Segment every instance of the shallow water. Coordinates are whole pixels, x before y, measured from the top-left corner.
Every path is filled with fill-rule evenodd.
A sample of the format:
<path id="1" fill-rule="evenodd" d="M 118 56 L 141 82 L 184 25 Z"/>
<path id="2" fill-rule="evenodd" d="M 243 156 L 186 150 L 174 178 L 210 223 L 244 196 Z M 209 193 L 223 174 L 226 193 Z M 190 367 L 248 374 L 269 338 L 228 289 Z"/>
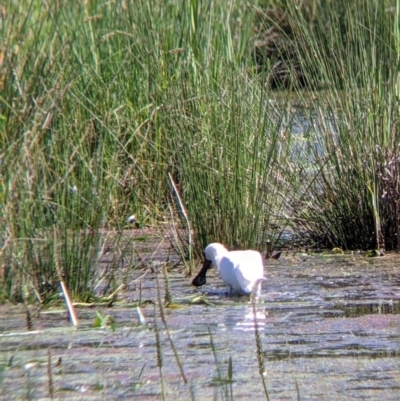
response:
<path id="1" fill-rule="evenodd" d="M 188 384 L 184 384 L 157 306 L 157 287 L 156 274 L 150 271 L 141 281 L 134 281 L 144 271 L 132 271 L 124 293 L 113 307 L 77 307 L 80 325 L 76 330 L 72 328 L 62 305 L 42 311 L 36 316 L 34 306 L 30 307 L 33 317 L 33 331 L 27 331 L 24 307 L 1 305 L 0 328 L 0 379 L 3 399 L 45 399 L 49 397 L 48 348 L 51 347 L 54 399 L 71 400 L 125 399 L 162 400 L 160 378 L 155 341 L 155 310 L 163 358 L 162 370 L 166 399 L 177 400 L 200 400 L 223 399 L 255 400 L 266 399 L 261 381 L 257 359 L 253 309 L 247 298 L 228 298 L 221 282 L 214 271 L 210 273 L 207 285 L 199 289 L 190 286 L 190 278 L 185 278 L 178 268 L 168 275 L 174 302 L 173 307 L 164 309 L 168 330 L 180 360 Z M 261 341 L 266 383 L 270 400 L 298 400 L 298 393 L 301 400 L 400 400 L 400 279 L 399 256 L 394 254 L 376 258 L 368 258 L 362 255 L 333 255 L 329 256 L 283 255 L 279 261 L 267 260 L 267 277 L 261 302 L 257 306 L 257 320 Z M 93 328 L 93 322 L 97 311 L 112 316 L 116 324 L 114 333 L 110 328 Z M 136 306 L 140 297 L 145 323 L 139 324 Z M 230 357 L 232 361 L 232 381 L 227 381 Z M 159 275 L 162 298 L 164 294 L 163 277 Z"/>

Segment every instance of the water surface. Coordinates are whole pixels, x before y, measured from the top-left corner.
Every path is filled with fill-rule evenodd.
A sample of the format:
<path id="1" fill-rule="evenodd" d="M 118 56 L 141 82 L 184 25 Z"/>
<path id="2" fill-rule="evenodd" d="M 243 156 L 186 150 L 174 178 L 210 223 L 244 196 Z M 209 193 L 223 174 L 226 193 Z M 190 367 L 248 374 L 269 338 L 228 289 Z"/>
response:
<path id="1" fill-rule="evenodd" d="M 168 331 L 179 357 L 187 384 L 183 380 L 159 312 L 157 288 L 156 268 L 151 269 L 143 279 L 137 280 L 144 273 L 143 269 L 130 271 L 126 289 L 113 306 L 77 306 L 80 325 L 78 329 L 72 329 L 62 304 L 36 313 L 35 305 L 30 307 L 33 318 L 33 330 L 26 331 L 26 314 L 23 306 L 2 305 L 0 313 L 0 379 L 3 399 L 49 399 L 48 348 L 51 353 L 54 398 L 62 400 L 132 399 L 145 400 L 162 400 L 155 331 L 155 323 L 159 330 L 163 366 L 162 370 L 166 399 L 177 400 L 210 400 L 215 399 L 266 400 L 259 372 L 255 336 L 253 307 L 246 297 L 228 298 L 224 287 L 213 270 L 209 276 L 207 285 L 199 289 L 192 287 L 182 268 L 178 266 L 168 275 L 174 302 L 173 307 L 164 309 Z M 267 277 L 261 302 L 257 306 L 256 316 L 261 340 L 266 382 L 270 400 L 297 400 L 299 395 L 301 400 L 400 400 L 400 280 L 399 257 L 396 253 L 373 259 L 362 255 L 290 255 L 266 262 Z M 116 326 L 114 333 L 109 327 L 93 328 L 93 322 L 98 311 L 113 318 Z M 140 324 L 136 308 L 138 301 L 146 322 Z M 162 300 L 164 296 L 164 278 L 159 274 Z M 232 362 L 232 381 L 227 380 L 230 358 Z"/>

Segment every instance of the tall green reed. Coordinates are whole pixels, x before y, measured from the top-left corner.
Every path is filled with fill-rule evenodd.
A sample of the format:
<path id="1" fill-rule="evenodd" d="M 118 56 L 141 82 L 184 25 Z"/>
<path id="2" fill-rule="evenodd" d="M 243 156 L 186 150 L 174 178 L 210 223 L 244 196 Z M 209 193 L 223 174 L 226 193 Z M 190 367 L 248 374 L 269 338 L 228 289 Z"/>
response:
<path id="1" fill-rule="evenodd" d="M 297 57 L 316 102 L 307 102 L 308 94 L 299 89 L 297 93 L 307 107 L 305 117 L 313 123 L 313 129 L 306 133 L 308 146 L 304 154 L 310 169 L 320 169 L 320 173 L 299 204 L 293 210 L 296 224 L 316 237 L 325 237 L 325 243 L 353 248 L 360 247 L 392 248 L 396 246 L 399 191 L 398 172 L 399 160 L 398 135 L 399 113 L 396 98 L 396 81 L 398 61 L 394 32 L 397 12 L 389 2 L 315 2 L 312 21 L 306 8 L 288 8 L 294 40 L 297 47 Z"/>
<path id="2" fill-rule="evenodd" d="M 203 242 L 212 236 L 228 243 L 255 243 L 255 233 L 247 227 L 249 220 L 254 228 L 265 223 L 259 205 L 266 202 L 260 189 L 266 178 L 261 176 L 268 167 L 268 159 L 258 151 L 264 146 L 264 132 L 272 123 L 264 118 L 262 109 L 267 103 L 267 96 L 253 95 L 250 85 L 261 86 L 247 78 L 245 64 L 254 8 L 248 6 L 240 7 L 232 3 L 228 9 L 224 2 L 198 2 L 174 1 L 167 3 L 142 1 L 136 4 L 121 2 L 111 3 L 85 2 L 62 8 L 56 1 L 39 5 L 32 1 L 26 1 L 18 8 L 10 3 L 4 23 L 5 48 L 2 133 L 4 154 L 2 169 L 5 184 L 3 213 L 6 229 L 2 236 L 9 239 L 7 252 L 10 262 L 3 278 L 10 297 L 21 297 L 21 284 L 27 281 L 40 300 L 45 293 L 44 284 L 55 285 L 56 275 L 51 256 L 54 246 L 51 234 L 53 225 L 57 225 L 67 285 L 74 296 L 94 289 L 93 275 L 100 245 L 99 227 L 123 228 L 126 216 L 134 212 L 143 223 L 153 223 L 168 213 L 168 200 L 171 194 L 167 174 L 171 173 L 180 189 L 198 233 Z M 215 206 L 217 198 L 219 203 L 215 216 L 203 212 Z M 219 154 L 214 145 L 227 149 L 222 159 L 217 161 Z M 252 209 L 251 217 L 246 216 L 244 204 Z M 231 91 L 243 91 L 244 97 Z M 204 171 L 210 172 L 203 180 Z"/>
<path id="3" fill-rule="evenodd" d="M 63 8 L 57 1 L 40 4 L 26 0 L 18 7 L 10 3 L 2 27 L 5 47 L 2 86 L 2 207 L 4 255 L 8 261 L 2 279 L 7 296 L 22 299 L 22 287 L 27 284 L 35 298 L 44 299 L 47 287 L 56 285 L 57 277 L 52 259 L 54 224 L 59 232 L 61 257 L 67 285 L 74 297 L 96 289 L 96 269 L 101 247 L 100 227 L 115 228 L 121 234 L 127 216 L 134 213 L 143 224 L 155 224 L 170 213 L 171 197 L 170 176 L 176 185 L 193 230 L 195 251 L 198 255 L 206 242 L 221 241 L 232 247 L 263 247 L 265 239 L 275 239 L 288 224 L 296 232 L 326 237 L 325 243 L 364 247 L 373 242 L 378 246 L 394 246 L 398 223 L 398 112 L 396 85 L 398 60 L 395 19 L 399 12 L 388 7 L 389 2 L 374 3 L 316 2 L 295 8 L 286 2 L 274 2 L 289 18 L 296 59 L 313 94 L 292 85 L 294 95 L 284 90 L 278 95 L 268 88 L 272 59 L 255 69 L 252 51 L 255 42 L 254 19 L 261 9 L 249 4 L 218 1 L 188 1 L 153 2 L 145 0 L 137 2 L 82 2 Z M 297 133 L 299 118 L 308 121 L 308 126 Z M 288 57 L 288 71 L 294 70 Z"/>

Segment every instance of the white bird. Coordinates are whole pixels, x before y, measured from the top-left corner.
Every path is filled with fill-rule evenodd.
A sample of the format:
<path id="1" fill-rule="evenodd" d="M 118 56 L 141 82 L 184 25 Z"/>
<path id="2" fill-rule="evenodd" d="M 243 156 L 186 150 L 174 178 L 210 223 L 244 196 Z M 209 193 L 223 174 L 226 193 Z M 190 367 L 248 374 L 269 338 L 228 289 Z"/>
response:
<path id="1" fill-rule="evenodd" d="M 221 243 L 211 243 L 205 248 L 204 253 L 205 260 L 201 269 L 197 276 L 193 279 L 192 284 L 195 286 L 201 286 L 206 284 L 206 272 L 211 268 L 211 264 L 215 266 L 221 278 L 228 287 L 228 295 L 235 293 L 242 295 L 251 295 L 255 297 L 259 297 L 261 293 L 261 283 L 266 280 L 263 275 L 264 273 L 264 268 L 261 254 L 257 251 L 253 250 L 246 250 L 228 251 Z"/>

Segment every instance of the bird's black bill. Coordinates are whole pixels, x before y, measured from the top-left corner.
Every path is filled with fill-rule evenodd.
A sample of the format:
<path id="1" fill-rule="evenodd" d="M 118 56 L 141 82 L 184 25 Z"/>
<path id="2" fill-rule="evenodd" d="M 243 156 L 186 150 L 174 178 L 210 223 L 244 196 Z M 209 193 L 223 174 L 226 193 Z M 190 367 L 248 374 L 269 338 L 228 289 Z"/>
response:
<path id="1" fill-rule="evenodd" d="M 205 259 L 202 267 L 197 276 L 193 279 L 192 284 L 193 285 L 198 287 L 203 285 L 206 284 L 206 276 L 207 270 L 211 268 L 211 264 L 212 262 L 206 259 Z"/>

